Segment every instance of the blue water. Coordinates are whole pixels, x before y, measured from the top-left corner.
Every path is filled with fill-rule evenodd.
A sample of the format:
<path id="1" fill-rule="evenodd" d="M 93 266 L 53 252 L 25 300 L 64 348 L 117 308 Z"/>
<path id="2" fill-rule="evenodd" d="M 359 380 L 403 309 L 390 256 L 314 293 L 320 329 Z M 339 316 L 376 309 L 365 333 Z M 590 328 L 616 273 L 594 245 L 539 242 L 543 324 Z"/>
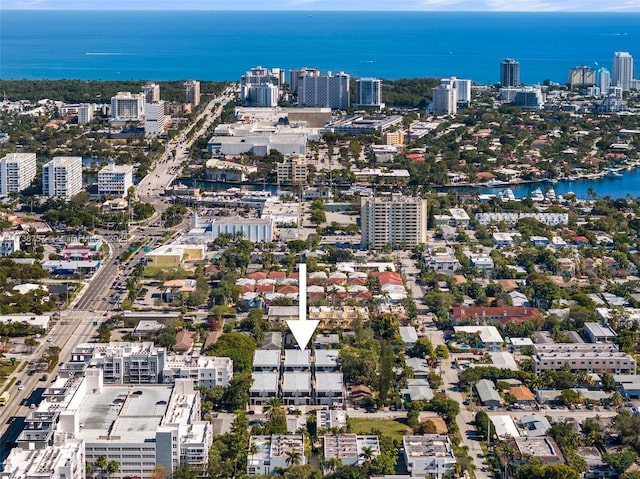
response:
<path id="1" fill-rule="evenodd" d="M 204 80 L 237 80 L 245 70 L 257 65 L 288 69 L 306 66 L 335 71 L 344 71 L 356 77 L 371 76 L 389 79 L 424 77 L 458 76 L 484 84 L 499 81 L 499 63 L 506 57 L 516 58 L 521 64 L 521 82 L 528 84 L 549 80 L 566 83 L 569 68 L 583 64 L 610 68 L 614 51 L 627 51 L 640 57 L 640 14 L 568 13 L 320 12 L 215 12 L 14 11 L 0 11 L 0 79 L 47 79 L 174 80 L 193 78 Z"/>
<path id="2" fill-rule="evenodd" d="M 622 171 L 622 177 L 610 178 L 612 177 L 605 177 L 597 179 L 586 179 L 571 181 L 561 181 L 556 184 L 540 183 L 533 183 L 509 187 L 517 198 L 529 196 L 531 192 L 537 188 L 541 189 L 543 193 L 549 188 L 553 188 L 557 195 L 561 194 L 565 195 L 569 192 L 573 192 L 578 199 L 591 199 L 589 192 L 589 188 L 593 188 L 596 194 L 601 197 L 608 196 L 612 198 L 640 197 L 640 169 L 635 169 L 631 171 Z M 495 194 L 506 189 L 506 187 L 500 187 L 496 188 L 483 188 L 473 189 L 472 191 L 485 194 Z"/>

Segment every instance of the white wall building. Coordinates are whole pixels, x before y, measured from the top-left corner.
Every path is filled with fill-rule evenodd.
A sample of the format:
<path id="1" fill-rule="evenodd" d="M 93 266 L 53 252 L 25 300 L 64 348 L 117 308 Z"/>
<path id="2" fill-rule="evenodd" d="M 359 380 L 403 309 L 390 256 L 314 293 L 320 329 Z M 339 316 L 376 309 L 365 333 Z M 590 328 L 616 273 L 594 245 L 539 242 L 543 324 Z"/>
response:
<path id="1" fill-rule="evenodd" d="M 455 115 L 457 112 L 457 104 L 458 100 L 457 95 L 457 91 L 452 84 L 446 82 L 432 89 L 433 101 L 433 109 L 434 115 Z"/>
<path id="2" fill-rule="evenodd" d="M 344 465 L 351 465 L 349 466 L 361 465 L 366 461 L 379 456 L 381 452 L 378 437 L 374 435 L 363 436 L 354 434 L 336 434 L 334 435 L 326 435 L 322 437 L 323 441 L 323 459 L 340 459 Z M 365 457 L 365 449 L 371 457 Z"/>
<path id="3" fill-rule="evenodd" d="M 145 103 L 158 102 L 160 99 L 160 85 L 153 82 L 147 82 L 141 89 L 141 94 L 143 95 Z"/>
<path id="4" fill-rule="evenodd" d="M 306 458 L 304 454 L 304 435 L 288 435 L 274 434 L 270 436 L 251 436 L 249 447 L 250 449 L 254 444 L 257 448 L 257 453 L 247 455 L 247 473 L 250 475 L 271 475 L 275 472 L 276 468 L 285 468 L 289 466 L 287 460 L 291 452 L 295 450 L 301 457 L 300 465 L 306 464 Z"/>
<path id="5" fill-rule="evenodd" d="M 633 57 L 627 52 L 614 52 L 613 64 L 612 81 L 613 86 L 621 87 L 625 91 L 630 89 L 633 78 L 634 66 Z"/>
<path id="6" fill-rule="evenodd" d="M 424 477 L 427 476 L 434 478 L 441 479 L 446 476 L 453 476 L 455 470 L 456 460 L 451 443 L 447 435 L 429 434 L 420 436 L 404 436 L 403 441 L 405 461 L 408 470 L 412 476 Z"/>
<path id="7" fill-rule="evenodd" d="M 304 75 L 298 79 L 298 102 L 300 106 L 305 106 L 326 107 L 334 109 L 348 109 L 350 104 L 349 90 L 350 76 L 343 72 L 333 75 L 330 71 L 326 75 L 318 76 Z"/>
<path id="8" fill-rule="evenodd" d="M 279 90 L 278 86 L 268 83 L 252 83 L 241 86 L 241 92 L 242 102 L 244 106 L 251 107 L 276 107 L 279 99 Z"/>
<path id="9" fill-rule="evenodd" d="M 98 174 L 98 194 L 116 197 L 126 197 L 128 192 L 129 188 L 133 186 L 133 165 L 116 165 L 111 163 L 100 170 Z"/>
<path id="10" fill-rule="evenodd" d="M 144 114 L 144 107 L 145 99 L 143 94 L 132 94 L 129 92 L 118 92 L 117 95 L 111 98 L 111 118 L 117 121 L 137 121 L 141 120 Z"/>
<path id="11" fill-rule="evenodd" d="M 20 250 L 20 237 L 21 235 L 14 232 L 5 232 L 0 235 L 0 256 L 8 256 Z"/>
<path id="12" fill-rule="evenodd" d="M 191 103 L 194 107 L 200 104 L 201 95 L 200 90 L 200 82 L 195 80 L 188 80 L 183 83 L 185 98 L 185 103 Z"/>
<path id="13" fill-rule="evenodd" d="M 78 107 L 77 112 L 77 120 L 79 125 L 90 123 L 93 119 L 94 114 L 95 110 L 94 106 L 89 104 L 83 104 Z"/>
<path id="14" fill-rule="evenodd" d="M 82 157 L 55 157 L 43 166 L 42 172 L 43 180 L 43 196 L 59 197 L 70 199 L 82 190 Z"/>
<path id="15" fill-rule="evenodd" d="M 144 112 L 145 120 L 144 125 L 145 137 L 152 138 L 166 134 L 166 128 L 170 119 L 170 117 L 165 114 L 165 105 L 164 101 L 156 101 L 154 102 L 145 102 L 144 107 Z"/>
<path id="16" fill-rule="evenodd" d="M 395 246 L 414 246 L 422 243 L 426 243 L 427 201 L 418 197 L 408 197 L 398 193 L 361 197 L 361 243 L 363 247 L 379 249 L 383 248 L 389 243 Z"/>
<path id="17" fill-rule="evenodd" d="M 454 76 L 453 77 L 441 79 L 441 85 L 448 85 L 454 88 L 456 92 L 456 98 L 457 104 L 462 105 L 466 105 L 470 104 L 471 100 L 471 80 L 464 79 L 460 79 Z"/>
<path id="18" fill-rule="evenodd" d="M 167 356 L 162 374 L 164 383 L 172 383 L 181 378 L 188 378 L 194 381 L 195 385 L 202 387 L 212 388 L 218 386 L 227 387 L 233 376 L 233 362 L 231 358 L 206 356 L 178 355 L 180 356 Z"/>
<path id="19" fill-rule="evenodd" d="M 0 474 L 0 479 L 38 479 L 46 477 L 48 479 L 85 479 L 84 442 L 77 440 L 60 438 L 55 445 L 38 450 L 19 447 L 12 448 L 5 460 L 3 470 Z"/>
<path id="20" fill-rule="evenodd" d="M 28 188 L 35 177 L 36 173 L 36 153 L 9 153 L 0 160 L 0 196 L 5 196 L 11 193 L 16 193 Z"/>

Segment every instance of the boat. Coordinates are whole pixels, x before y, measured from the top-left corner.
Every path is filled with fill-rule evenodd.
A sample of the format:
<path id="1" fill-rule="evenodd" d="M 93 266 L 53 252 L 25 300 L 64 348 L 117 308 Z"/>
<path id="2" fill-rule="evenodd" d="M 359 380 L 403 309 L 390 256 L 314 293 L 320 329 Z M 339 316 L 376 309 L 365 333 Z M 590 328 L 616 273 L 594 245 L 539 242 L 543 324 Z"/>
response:
<path id="1" fill-rule="evenodd" d="M 511 188 L 507 188 L 506 190 L 500 192 L 498 195 L 503 202 L 509 201 L 513 201 L 517 200 Z"/>
<path id="2" fill-rule="evenodd" d="M 507 185 L 511 184 L 508 182 L 495 179 L 489 180 L 486 184 L 487 187 L 498 187 Z"/>
<path id="3" fill-rule="evenodd" d="M 550 188 L 546 191 L 545 196 L 548 201 L 555 201 L 556 199 L 556 194 L 553 188 Z"/>
<path id="4" fill-rule="evenodd" d="M 623 176 L 622 174 L 615 170 L 610 170 L 612 169 L 608 170 L 605 176 L 611 178 L 618 178 Z"/>
<path id="5" fill-rule="evenodd" d="M 533 201 L 544 201 L 544 196 L 540 188 L 537 188 L 531 192 L 530 197 Z"/>

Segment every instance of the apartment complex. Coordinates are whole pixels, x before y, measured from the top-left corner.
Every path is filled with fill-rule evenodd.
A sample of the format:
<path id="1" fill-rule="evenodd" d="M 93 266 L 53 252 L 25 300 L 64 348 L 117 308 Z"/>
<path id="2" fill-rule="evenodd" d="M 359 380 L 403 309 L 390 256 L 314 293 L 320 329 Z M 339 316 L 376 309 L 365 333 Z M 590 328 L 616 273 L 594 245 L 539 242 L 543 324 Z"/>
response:
<path id="1" fill-rule="evenodd" d="M 133 186 L 133 166 L 129 165 L 116 165 L 111 163 L 99 171 L 98 176 L 98 194 L 116 197 L 123 197 L 127 196 L 129 188 Z"/>
<path id="2" fill-rule="evenodd" d="M 9 153 L 0 160 L 0 196 L 6 196 L 11 193 L 16 193 L 28 188 L 35 177 L 36 173 L 36 153 Z"/>
<path id="3" fill-rule="evenodd" d="M 433 103 L 433 109 L 434 115 L 455 115 L 457 112 L 457 93 L 455 88 L 450 84 L 444 83 L 432 89 Z"/>
<path id="4" fill-rule="evenodd" d="M 614 52 L 613 64 L 612 81 L 613 86 L 621 87 L 625 91 L 629 90 L 632 84 L 634 67 L 633 57 L 627 52 Z"/>
<path id="5" fill-rule="evenodd" d="M 270 436 L 250 436 L 249 450 L 258 451 L 247 456 L 247 474 L 252 475 L 273 475 L 277 468 L 285 468 L 290 465 L 291 457 L 298 454 L 300 458 L 300 465 L 306 464 L 306 458 L 304 454 L 304 435 L 290 435 L 274 434 Z"/>
<path id="6" fill-rule="evenodd" d="M 145 116 L 144 127 L 145 137 L 152 138 L 166 134 L 166 130 L 170 117 L 165 114 L 165 101 L 155 101 L 153 102 L 145 102 L 144 107 L 144 118 Z"/>
<path id="7" fill-rule="evenodd" d="M 558 370 L 567 365 L 573 370 L 582 370 L 591 373 L 605 373 L 616 374 L 629 373 L 636 374 L 636 361 L 632 356 L 620 351 L 615 344 L 591 343 L 581 343 L 579 344 L 535 344 L 534 349 L 533 364 L 535 373 L 538 374 L 545 370 Z"/>
<path id="8" fill-rule="evenodd" d="M 64 377 L 76 377 L 92 368 L 100 368 L 103 372 L 103 382 L 110 384 L 166 384 L 187 378 L 193 381 L 196 386 L 214 387 L 218 385 L 226 387 L 233 376 L 233 360 L 225 357 L 202 357 L 195 355 L 169 355 L 165 348 L 154 346 L 152 342 L 133 343 L 123 342 L 114 342 L 110 343 L 86 343 L 78 345 L 72 352 L 70 360 L 59 368 L 59 376 Z"/>
<path id="9" fill-rule="evenodd" d="M 302 156 L 292 156 L 287 158 L 282 162 L 277 164 L 277 183 L 290 182 L 306 184 L 307 178 L 307 168 L 306 159 Z"/>
<path id="10" fill-rule="evenodd" d="M 579 88 L 588 87 L 596 85 L 596 71 L 592 68 L 588 66 L 578 66 L 570 69 L 569 73 L 568 84 L 570 88 Z"/>
<path id="11" fill-rule="evenodd" d="M 381 98 L 381 80 L 374 78 L 362 78 L 356 80 L 356 103 L 354 106 L 367 108 L 372 107 L 380 109 L 384 107 Z"/>
<path id="12" fill-rule="evenodd" d="M 338 354 L 337 350 L 316 350 L 312 358 L 310 350 L 285 350 L 283 355 L 280 350 L 256 350 L 254 354 L 253 371 L 252 375 L 253 383 L 249 391 L 251 405 L 265 405 L 270 397 L 280 397 L 283 404 L 292 406 L 313 405 L 321 405 L 330 406 L 339 405 L 344 402 L 344 383 L 342 373 L 338 372 L 337 358 Z"/>
<path id="13" fill-rule="evenodd" d="M 201 95 L 200 88 L 200 82 L 192 79 L 184 82 L 183 84 L 185 99 L 185 103 L 191 103 L 194 107 L 200 104 Z"/>
<path id="14" fill-rule="evenodd" d="M 514 87 L 520 85 L 520 66 L 519 62 L 513 59 L 506 59 L 501 63 L 500 72 L 500 82 L 502 87 Z"/>
<path id="15" fill-rule="evenodd" d="M 381 249 L 390 244 L 393 247 L 410 247 L 426 242 L 427 220 L 427 200 L 417 197 L 408 197 L 398 193 L 361 197 L 361 228 L 362 236 L 361 243 L 363 247 L 374 249 Z"/>
<path id="16" fill-rule="evenodd" d="M 316 77 L 320 76 L 320 71 L 316 68 L 312 68 L 302 67 L 304 68 L 290 70 L 289 77 L 289 91 L 294 95 L 298 93 L 299 87 L 300 79 L 305 76 L 309 76 Z"/>
<path id="17" fill-rule="evenodd" d="M 152 82 L 149 82 L 142 86 L 141 93 L 144 98 L 144 102 L 147 103 L 157 102 L 160 101 L 160 85 Z"/>
<path id="18" fill-rule="evenodd" d="M 131 94 L 131 92 L 118 92 L 115 96 L 111 98 L 111 118 L 117 121 L 137 121 L 141 120 L 144 114 L 144 108 L 145 98 L 144 94 Z"/>
<path id="19" fill-rule="evenodd" d="M 82 157 L 55 157 L 43 166 L 42 172 L 43 186 L 43 196 L 58 197 L 70 199 L 82 190 Z"/>
<path id="20" fill-rule="evenodd" d="M 405 461 L 408 470 L 412 476 L 422 477 L 426 476 L 439 479 L 452 476 L 455 471 L 456 459 L 448 435 L 428 434 L 420 436 L 404 436 L 403 441 Z"/>
<path id="21" fill-rule="evenodd" d="M 5 256 L 11 255 L 17 251 L 20 251 L 20 237 L 21 235 L 15 232 L 10 231 L 0 234 L 0 257 Z"/>
<path id="22" fill-rule="evenodd" d="M 305 75 L 298 78 L 298 102 L 300 106 L 325 107 L 336 109 L 348 109 L 350 104 L 349 90 L 350 76 L 343 72 L 334 75 L 330 71 L 325 75 L 312 76 L 310 75 Z"/>
<path id="23" fill-rule="evenodd" d="M 51 479 L 85 479 L 84 443 L 79 440 L 61 438 L 60 434 L 55 444 L 42 449 L 32 449 L 20 447 L 13 448 L 3 463 L 3 469 L 0 473 L 0 479 L 46 478 Z M 50 423 L 55 415 L 32 413 L 24 423 L 28 424 L 34 420 L 42 419 Z M 34 436 L 39 434 L 37 430 L 33 430 Z"/>
<path id="24" fill-rule="evenodd" d="M 323 457 L 325 460 L 336 459 L 340 459 L 342 464 L 351 466 L 362 465 L 365 461 L 369 461 L 381 454 L 378 436 L 374 435 L 363 436 L 354 434 L 335 434 L 322 436 L 323 444 Z"/>

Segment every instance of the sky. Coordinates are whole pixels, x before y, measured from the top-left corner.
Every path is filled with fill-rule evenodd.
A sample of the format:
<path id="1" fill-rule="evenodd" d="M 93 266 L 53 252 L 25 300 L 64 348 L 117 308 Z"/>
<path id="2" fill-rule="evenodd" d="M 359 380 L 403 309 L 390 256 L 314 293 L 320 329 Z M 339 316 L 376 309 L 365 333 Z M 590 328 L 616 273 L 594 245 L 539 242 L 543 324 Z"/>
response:
<path id="1" fill-rule="evenodd" d="M 82 10 L 287 10 L 370 11 L 478 11 L 573 12 L 631 12 L 640 13 L 640 0 L 183 0 L 179 1 L 173 0 L 2 0 L 1 9 Z"/>

